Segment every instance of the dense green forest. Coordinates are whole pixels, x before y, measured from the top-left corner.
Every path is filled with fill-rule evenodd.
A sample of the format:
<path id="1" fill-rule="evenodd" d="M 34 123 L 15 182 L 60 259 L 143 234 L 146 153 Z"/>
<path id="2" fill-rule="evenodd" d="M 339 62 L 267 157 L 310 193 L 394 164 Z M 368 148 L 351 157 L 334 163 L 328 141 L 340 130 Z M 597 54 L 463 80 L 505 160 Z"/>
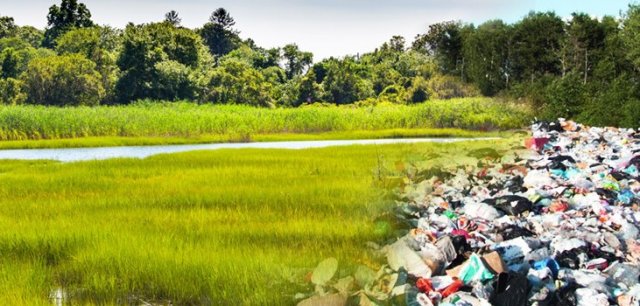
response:
<path id="1" fill-rule="evenodd" d="M 637 84 L 640 73 L 640 6 L 631 5 L 622 16 L 597 18 L 575 12 L 570 19 L 564 20 L 551 12 L 532 12 L 513 25 L 495 19 L 477 26 L 459 21 L 435 23 L 410 43 L 398 35 L 370 53 L 325 59 L 314 63 L 313 54 L 302 50 L 295 44 L 269 49 L 258 46 L 250 39 L 242 39 L 231 14 L 223 8 L 214 10 L 208 23 L 197 29 L 182 28 L 180 16 L 174 11 L 168 12 L 161 22 L 137 25 L 130 22 L 124 29 L 96 25 L 92 20 L 89 8 L 75 0 L 62 0 L 61 5 L 52 5 L 47 16 L 48 26 L 44 31 L 30 26 L 17 26 L 11 17 L 0 17 L 0 102 L 7 104 L 76 105 L 99 105 L 128 104 L 138 100 L 195 101 L 199 103 L 240 104 L 269 107 L 294 107 L 303 104 L 320 102 L 340 104 L 417 103 L 431 100 L 483 95 L 521 101 L 531 105 L 539 117 L 568 117 L 594 124 L 640 126 L 640 92 Z"/>

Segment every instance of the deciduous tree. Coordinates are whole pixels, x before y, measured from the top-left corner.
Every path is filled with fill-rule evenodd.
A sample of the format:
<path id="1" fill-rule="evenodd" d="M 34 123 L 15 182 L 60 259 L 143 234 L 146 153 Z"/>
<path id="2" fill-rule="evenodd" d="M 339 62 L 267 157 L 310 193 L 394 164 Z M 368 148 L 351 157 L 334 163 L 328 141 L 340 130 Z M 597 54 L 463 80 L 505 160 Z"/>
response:
<path id="1" fill-rule="evenodd" d="M 463 61 L 463 26 L 461 22 L 457 21 L 449 21 L 430 25 L 427 33 L 417 36 L 413 44 L 412 48 L 417 51 L 432 55 L 436 58 L 441 70 L 445 73 L 456 73 L 462 69 Z"/>
<path id="2" fill-rule="evenodd" d="M 115 87 L 121 102 L 125 103 L 142 98 L 163 99 L 187 99 L 193 97 L 193 93 L 186 93 L 185 88 L 192 88 L 189 86 L 179 86 L 171 88 L 181 88 L 178 92 L 168 93 L 166 84 L 162 84 L 161 80 L 170 79 L 182 74 L 183 67 L 193 73 L 197 73 L 211 65 L 211 57 L 199 36 L 191 30 L 183 28 L 176 28 L 167 23 L 156 23 L 145 25 L 128 25 L 124 33 L 122 48 L 117 64 L 121 71 L 122 75 Z M 171 62 L 160 64 L 167 61 Z"/>
<path id="3" fill-rule="evenodd" d="M 5 16 L 0 16 L 0 38 L 11 37 L 15 35 L 18 27 L 15 24 L 14 18 L 13 17 Z"/>
<path id="4" fill-rule="evenodd" d="M 289 79 L 302 74 L 309 68 L 313 61 L 313 54 L 309 52 L 302 52 L 296 44 L 288 44 L 282 49 L 283 53 L 283 57 L 286 61 L 285 66 L 285 70 Z"/>
<path id="5" fill-rule="evenodd" d="M 536 77 L 546 74 L 557 75 L 561 74 L 561 44 L 564 34 L 564 22 L 553 12 L 538 13 L 532 12 L 513 26 L 512 47 L 510 57 L 514 79 L 521 81 L 527 80 L 531 82 L 535 81 Z"/>
<path id="6" fill-rule="evenodd" d="M 496 20 L 483 23 L 468 36 L 464 43 L 464 56 L 466 60 L 466 73 L 470 80 L 478 85 L 483 94 L 488 95 L 493 95 L 508 86 L 509 78 L 511 71 L 509 59 L 510 49 L 510 27 L 500 20 Z"/>
<path id="7" fill-rule="evenodd" d="M 103 87 L 107 93 L 106 102 L 114 102 L 115 98 L 115 85 L 117 81 L 119 69 L 116 64 L 117 52 L 121 42 L 121 31 L 108 27 L 92 27 L 90 28 L 78 28 L 68 31 L 56 40 L 56 50 L 60 55 L 69 54 L 81 54 L 96 63 L 96 69 L 100 73 Z"/>
<path id="8" fill-rule="evenodd" d="M 32 26 L 23 26 L 18 28 L 16 31 L 16 37 L 29 44 L 34 48 L 38 48 L 42 47 L 43 42 L 44 38 L 44 31 L 43 31 Z"/>
<path id="9" fill-rule="evenodd" d="M 26 71 L 21 75 L 21 79 L 24 83 L 25 91 L 28 97 L 27 102 L 35 104 L 61 106 L 68 105 L 98 105 L 105 94 L 104 88 L 102 86 L 99 73 L 95 70 L 96 64 L 79 54 L 71 54 L 73 55 L 53 56 L 34 59 L 30 62 Z"/>
<path id="10" fill-rule="evenodd" d="M 635 65 L 636 69 L 640 71 L 640 5 L 630 5 L 625 17 L 623 24 L 622 35 L 623 39 L 628 51 L 627 56 L 632 62 Z"/>

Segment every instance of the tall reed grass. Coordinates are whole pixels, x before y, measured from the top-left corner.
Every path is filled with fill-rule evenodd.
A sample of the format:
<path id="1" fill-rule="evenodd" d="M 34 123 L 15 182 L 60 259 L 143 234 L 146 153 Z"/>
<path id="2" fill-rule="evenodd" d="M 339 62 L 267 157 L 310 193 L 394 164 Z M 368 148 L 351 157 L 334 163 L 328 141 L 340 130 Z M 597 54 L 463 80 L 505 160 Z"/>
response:
<path id="1" fill-rule="evenodd" d="M 171 103 L 161 103 L 143 102 L 127 106 L 73 107 L 62 108 L 24 105 L 18 106 L 0 106 L 0 140 L 63 139 L 85 137 L 197 137 L 205 135 L 227 135 L 230 139 L 247 140 L 253 135 L 287 133 L 315 133 L 337 131 L 357 131 L 395 129 L 434 128 L 456 128 L 474 130 L 487 130 L 521 128 L 529 119 L 528 112 L 522 107 L 485 98 L 469 98 L 453 100 L 432 101 L 416 105 L 392 105 L 360 107 L 349 106 L 337 107 L 325 107 L 317 106 L 297 108 L 269 109 L 237 105 L 200 105 L 185 102 Z"/>

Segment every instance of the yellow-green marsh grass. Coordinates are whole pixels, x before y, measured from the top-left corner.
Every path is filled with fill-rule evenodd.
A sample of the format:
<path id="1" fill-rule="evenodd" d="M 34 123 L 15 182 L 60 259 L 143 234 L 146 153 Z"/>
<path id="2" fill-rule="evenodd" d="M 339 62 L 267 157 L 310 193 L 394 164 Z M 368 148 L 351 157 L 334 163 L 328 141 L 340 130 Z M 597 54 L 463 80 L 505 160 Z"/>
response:
<path id="1" fill-rule="evenodd" d="M 324 258 L 337 257 L 343 266 L 376 265 L 364 244 L 368 241 L 379 241 L 385 233 L 375 230 L 374 217 L 392 206 L 377 182 L 382 177 L 393 174 L 395 162 L 409 157 L 419 160 L 438 153 L 449 158 L 452 150 L 465 151 L 476 148 L 500 146 L 505 141 L 484 141 L 475 143 L 356 146 L 293 151 L 283 150 L 233 150 L 207 151 L 157 156 L 143 160 L 121 159 L 75 163 L 1 161 L 0 169 L 0 304 L 48 304 L 53 291 L 63 288 L 71 304 L 140 304 L 144 302 L 187 304 L 246 305 L 284 305 L 294 303 L 293 295 L 302 288 L 288 281 L 293 274 L 301 282 L 299 271 L 309 271 Z"/>

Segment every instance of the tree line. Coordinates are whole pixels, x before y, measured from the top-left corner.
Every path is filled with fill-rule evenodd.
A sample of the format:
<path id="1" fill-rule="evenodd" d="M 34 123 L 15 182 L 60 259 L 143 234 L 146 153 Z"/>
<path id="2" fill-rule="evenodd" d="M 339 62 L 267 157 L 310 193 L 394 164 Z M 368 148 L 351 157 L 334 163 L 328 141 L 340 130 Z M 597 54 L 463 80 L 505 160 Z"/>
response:
<path id="1" fill-rule="evenodd" d="M 313 62 L 313 54 L 291 44 L 278 48 L 262 48 L 250 39 L 241 39 L 233 17 L 223 7 L 213 11 L 207 23 L 196 29 L 185 28 L 177 11 L 168 12 L 160 22 L 144 24 L 129 24 L 123 29 L 96 25 L 91 19 L 90 9 L 75 0 L 62 0 L 61 5 L 52 5 L 47 16 L 48 26 L 44 31 L 28 26 L 16 26 L 12 17 L 0 17 L 0 102 L 7 104 L 79 105 L 126 104 L 140 99 L 163 100 L 191 100 L 200 103 L 235 103 L 259 106 L 292 106 L 320 102 L 340 104 L 417 103 L 429 100 L 480 95 L 497 96 L 524 101 L 532 105 L 541 117 L 564 116 L 602 124 L 639 125 L 640 113 L 637 79 L 640 66 L 640 8 L 632 4 L 623 16 L 596 18 L 576 12 L 567 21 L 550 12 L 533 12 L 513 24 L 492 20 L 477 26 L 457 21 L 435 23 L 408 45 L 403 37 L 395 36 L 372 52 Z"/>
<path id="2" fill-rule="evenodd" d="M 596 18 L 583 13 L 574 13 L 567 21 L 550 12 L 532 12 L 514 24 L 507 24 L 500 20 L 492 20 L 476 26 L 459 22 L 445 22 L 431 25 L 427 33 L 418 36 L 411 47 L 434 57 L 441 72 L 450 75 L 458 75 L 463 81 L 474 84 L 485 95 L 524 100 L 532 105 L 538 116 L 550 118 L 557 117 L 575 118 L 593 124 L 640 127 L 640 92 L 637 84 L 640 70 L 640 7 L 632 4 L 620 18 L 609 16 Z"/>
<path id="3" fill-rule="evenodd" d="M 431 56 L 406 48 L 404 38 L 395 37 L 373 52 L 363 55 L 327 59 L 314 64 L 312 53 L 303 51 L 294 43 L 278 48 L 262 48 L 250 39 L 241 40 L 233 17 L 223 7 L 213 11 L 208 22 L 198 29 L 189 29 L 181 26 L 181 18 L 176 11 L 167 12 L 163 21 L 149 24 L 128 24 L 124 30 L 96 25 L 91 19 L 91 13 L 85 5 L 74 0 L 62 0 L 61 5 L 52 5 L 47 16 L 48 25 L 44 32 L 32 27 L 17 27 L 11 17 L 2 17 L 0 36 L 0 62 L 2 66 L 2 76 L 0 80 L 1 102 L 7 104 L 27 103 L 59 106 L 70 105 L 125 104 L 144 99 L 168 101 L 191 100 L 200 103 L 234 103 L 261 106 L 297 106 L 307 103 L 323 102 L 345 104 L 363 101 L 367 103 L 382 101 L 397 103 L 417 103 L 433 98 L 449 98 L 479 94 L 476 89 L 438 72 Z"/>

